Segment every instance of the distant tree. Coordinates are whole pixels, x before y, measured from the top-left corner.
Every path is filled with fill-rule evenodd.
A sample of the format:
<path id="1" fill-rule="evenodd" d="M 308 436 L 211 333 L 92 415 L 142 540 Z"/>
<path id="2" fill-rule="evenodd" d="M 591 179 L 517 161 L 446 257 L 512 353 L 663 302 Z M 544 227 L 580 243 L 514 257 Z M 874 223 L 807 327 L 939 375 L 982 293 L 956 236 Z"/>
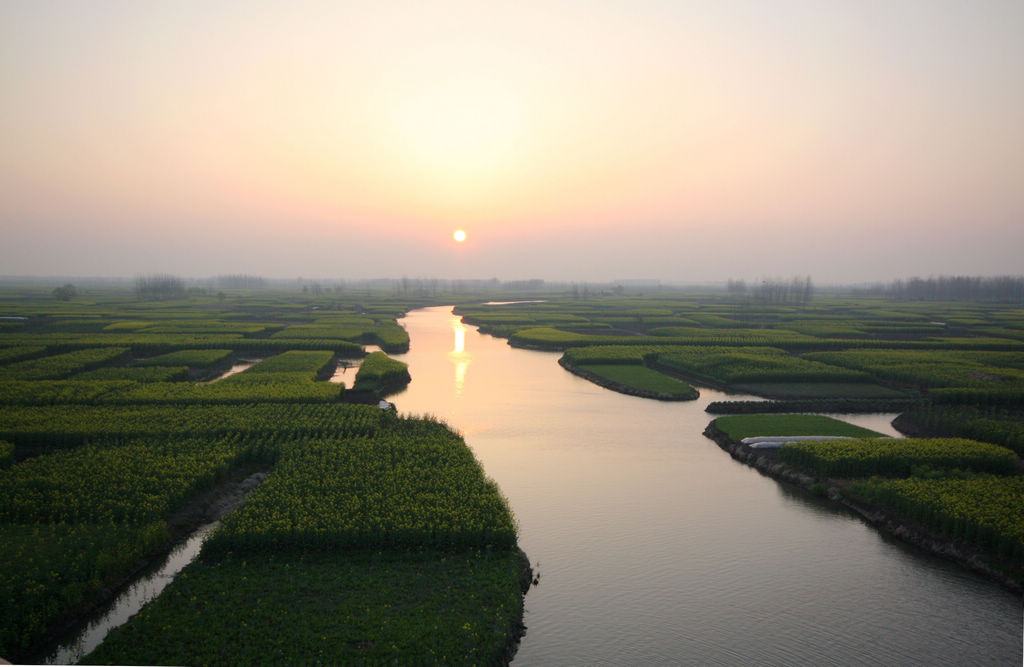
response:
<path id="1" fill-rule="evenodd" d="M 957 300 L 992 301 L 1014 303 L 1024 303 L 1024 276 L 971 277 L 967 276 L 940 276 L 927 278 L 913 277 L 906 281 L 898 280 L 889 285 L 887 291 L 892 298 L 899 300 Z"/>
<path id="2" fill-rule="evenodd" d="M 215 277 L 216 285 L 219 289 L 235 289 L 239 290 L 246 289 L 261 289 L 265 287 L 265 281 L 263 277 L 244 274 L 228 274 Z"/>
<path id="3" fill-rule="evenodd" d="M 805 307 L 810 301 L 813 293 L 813 287 L 810 275 L 805 278 L 794 277 L 789 283 L 779 279 L 763 279 L 760 286 L 754 288 L 753 297 L 756 301 L 766 304 L 781 305 L 792 304 Z"/>
<path id="4" fill-rule="evenodd" d="M 68 283 L 56 288 L 51 293 L 57 300 L 68 301 L 77 295 L 77 288 L 72 284 Z"/>
<path id="5" fill-rule="evenodd" d="M 165 274 L 153 274 L 148 276 L 138 276 L 135 281 L 135 292 L 139 298 L 150 300 L 162 300 L 178 298 L 183 298 L 186 294 L 185 282 L 180 278 Z"/>

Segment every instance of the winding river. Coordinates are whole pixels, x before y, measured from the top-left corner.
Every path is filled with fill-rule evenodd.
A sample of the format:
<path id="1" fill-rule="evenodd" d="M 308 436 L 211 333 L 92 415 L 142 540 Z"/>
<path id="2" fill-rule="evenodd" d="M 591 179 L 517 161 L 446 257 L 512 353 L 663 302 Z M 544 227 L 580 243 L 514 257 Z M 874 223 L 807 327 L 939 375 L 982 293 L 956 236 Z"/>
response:
<path id="1" fill-rule="evenodd" d="M 412 311 L 401 322 L 412 338 L 409 353 L 395 356 L 409 364 L 413 380 L 405 391 L 390 398 L 402 413 L 437 415 L 462 432 L 486 470 L 506 495 L 520 525 L 520 542 L 541 578 L 526 598 L 526 633 L 515 660 L 516 665 L 635 664 L 1021 664 L 1023 614 L 1021 597 L 956 566 L 886 538 L 854 516 L 737 463 L 701 433 L 711 418 L 703 408 L 726 395 L 703 387 L 699 401 L 669 403 L 621 395 L 574 376 L 557 365 L 558 354 L 515 349 L 460 322 L 448 306 Z M 892 434 L 891 415 L 866 415 L 847 420 Z"/>

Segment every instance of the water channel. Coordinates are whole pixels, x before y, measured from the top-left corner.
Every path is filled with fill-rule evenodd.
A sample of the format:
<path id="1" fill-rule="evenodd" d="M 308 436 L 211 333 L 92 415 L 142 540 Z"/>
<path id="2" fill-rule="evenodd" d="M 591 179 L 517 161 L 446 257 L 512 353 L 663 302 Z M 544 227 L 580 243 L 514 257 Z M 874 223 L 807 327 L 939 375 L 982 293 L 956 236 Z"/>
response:
<path id="1" fill-rule="evenodd" d="M 638 664 L 1021 664 L 1024 613 L 1020 597 L 961 568 L 884 537 L 856 517 L 804 493 L 782 485 L 735 461 L 701 433 L 712 417 L 703 411 L 708 402 L 730 397 L 702 387 L 699 401 L 662 402 L 609 392 L 567 372 L 556 364 L 558 354 L 515 349 L 460 322 L 447 307 L 414 310 L 401 321 L 411 336 L 410 352 L 395 357 L 409 364 L 413 380 L 406 391 L 391 397 L 402 414 L 434 414 L 462 432 L 487 472 L 503 490 L 520 524 L 520 543 L 542 578 L 526 597 L 526 634 L 515 660 L 515 665 Z M 866 415 L 847 420 L 889 433 L 892 415 Z"/>

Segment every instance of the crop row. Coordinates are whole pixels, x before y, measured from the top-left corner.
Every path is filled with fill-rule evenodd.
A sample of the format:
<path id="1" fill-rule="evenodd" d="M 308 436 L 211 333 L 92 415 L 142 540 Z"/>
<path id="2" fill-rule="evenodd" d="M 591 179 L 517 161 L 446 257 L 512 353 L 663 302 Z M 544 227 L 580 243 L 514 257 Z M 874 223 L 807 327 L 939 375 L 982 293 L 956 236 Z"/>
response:
<path id="1" fill-rule="evenodd" d="M 818 399 L 769 400 L 761 401 L 714 401 L 708 404 L 704 411 L 713 414 L 755 414 L 808 412 L 813 413 L 860 413 L 899 412 L 915 406 L 920 402 L 916 399 L 906 398 L 887 399 L 857 398 L 824 398 Z"/>
<path id="2" fill-rule="evenodd" d="M 335 323 L 329 323 L 319 320 L 315 323 L 307 323 L 288 326 L 272 334 L 271 338 L 310 339 L 335 338 L 346 339 L 358 339 L 366 330 L 372 330 L 375 324 L 371 318 L 355 318 L 351 320 L 341 320 Z"/>
<path id="3" fill-rule="evenodd" d="M 232 432 L 278 434 L 313 437 L 348 437 L 372 435 L 382 423 L 383 415 L 376 407 L 344 404 L 267 404 L 219 405 L 86 406 L 82 405 L 9 407 L 0 412 L 0 437 L 21 445 L 25 444 L 50 446 L 77 445 L 83 442 L 132 436 L 190 436 L 228 434 Z"/>
<path id="4" fill-rule="evenodd" d="M 46 351 L 46 346 L 32 345 L 19 345 L 17 346 L 0 348 L 0 365 L 7 364 L 29 358 L 42 355 Z"/>
<path id="5" fill-rule="evenodd" d="M 869 439 L 815 441 L 789 444 L 779 450 L 779 459 L 784 462 L 807 469 L 825 477 L 860 477 L 876 475 L 895 477 L 908 476 L 919 466 L 1009 474 L 1014 473 L 1017 457 L 1012 451 L 995 445 L 964 439 L 873 438 Z"/>
<path id="6" fill-rule="evenodd" d="M 235 376 L 213 384 L 195 384 L 187 382 L 155 382 L 141 383 L 125 380 L 94 380 L 12 381 L 0 385 L 0 404 L 6 405 L 39 406 L 65 404 L 90 405 L 181 404 L 196 405 L 239 405 L 257 402 L 284 403 L 336 403 L 344 390 L 341 384 L 311 381 L 304 373 L 276 373 L 259 376 L 249 376 L 235 380 Z"/>
<path id="7" fill-rule="evenodd" d="M 102 380 L 125 380 L 135 382 L 173 382 L 189 380 L 189 368 L 185 366 L 176 367 L 170 366 L 150 366 L 148 367 L 106 367 L 75 374 L 73 379 L 77 381 Z"/>
<path id="8" fill-rule="evenodd" d="M 332 368 L 334 355 L 328 351 L 288 351 L 261 361 L 242 373 L 228 378 L 224 381 L 230 381 L 242 376 L 265 375 L 275 373 L 298 373 L 303 374 L 312 380 L 327 369 Z"/>
<path id="9" fill-rule="evenodd" d="M 123 389 L 135 387 L 136 383 L 126 380 L 115 381 L 107 380 L 91 380 L 87 381 L 71 380 L 45 380 L 29 381 L 13 380 L 0 383 L 0 404 L 7 406 L 82 404 L 93 405 L 103 402 L 103 397 L 115 389 Z"/>
<path id="10" fill-rule="evenodd" d="M 938 405 L 969 405 L 983 407 L 995 406 L 1013 408 L 1024 406 L 1024 383 L 1009 387 L 989 387 L 981 388 L 977 387 L 967 388 L 962 387 L 933 389 L 928 392 L 928 398 Z"/>
<path id="11" fill-rule="evenodd" d="M 4 336 L 5 343 L 12 346 L 44 345 L 52 352 L 66 352 L 98 347 L 129 347 L 135 356 L 149 356 L 182 350 L 225 349 L 246 353 L 282 352 L 290 350 L 329 350 L 346 357 L 358 357 L 363 355 L 362 344 L 353 341 L 337 339 L 244 338 L 236 334 L 215 335 L 211 334 L 149 334 L 145 333 L 125 334 L 13 334 Z M 377 342 L 378 337 L 366 342 Z"/>
<path id="12" fill-rule="evenodd" d="M 231 361 L 234 352 L 227 349 L 206 349 L 204 350 L 182 350 L 143 359 L 139 359 L 133 362 L 133 366 L 186 366 L 192 368 L 203 368 L 225 364 Z"/>
<path id="13" fill-rule="evenodd" d="M 40 636 L 68 614 L 99 595 L 103 588 L 125 576 L 143 555 L 166 546 L 170 536 L 166 522 L 171 513 L 245 461 L 272 461 L 280 450 L 274 438 L 235 435 L 225 437 L 149 439 L 86 445 L 75 449 L 41 454 L 0 471 L 0 593 L 5 601 L 0 628 L 0 654 L 13 658 L 39 641 Z"/>
<path id="14" fill-rule="evenodd" d="M 1001 445 L 1013 450 L 1020 456 L 1024 456 L 1024 418 L 1017 412 L 998 410 L 981 411 L 977 409 L 968 407 L 927 405 L 906 413 L 908 418 L 912 421 L 932 431 L 959 437 L 965 437 Z"/>
<path id="15" fill-rule="evenodd" d="M 879 350 L 851 350 L 808 354 L 805 358 L 871 373 L 878 377 L 901 383 L 924 387 L 967 387 L 974 386 L 989 387 L 1007 382 L 1024 383 L 1024 371 L 1010 364 L 1019 363 L 1019 356 L 1011 353 L 998 354 L 961 351 L 935 351 L 883 349 Z"/>
<path id="16" fill-rule="evenodd" d="M 75 373 L 112 363 L 127 356 L 128 349 L 123 347 L 103 347 L 101 348 L 92 348 L 17 362 L 0 367 L 0 380 L 29 380 L 65 378 Z"/>
<path id="17" fill-rule="evenodd" d="M 456 549 L 479 548 L 515 549 L 516 528 L 506 503 L 494 483 L 487 478 L 463 439 L 440 423 L 422 420 L 395 420 L 373 438 L 301 441 L 285 446 L 271 476 L 253 492 L 244 506 L 228 517 L 206 547 L 217 552 L 309 551 L 342 549 L 425 548 Z"/>
<path id="18" fill-rule="evenodd" d="M 0 472 L 0 523 L 146 523 L 164 518 L 200 490 L 211 485 L 254 450 L 253 442 L 236 435 L 228 437 L 174 440 L 134 441 L 117 445 L 89 445 L 33 457 Z"/>
<path id="19" fill-rule="evenodd" d="M 792 352 L 805 352 L 825 350 L 866 349 L 948 350 L 979 351 L 1024 351 L 1024 343 L 1017 341 L 969 338 L 915 341 L 816 338 L 788 331 L 782 335 L 775 334 L 772 329 L 725 329 L 711 330 L 693 329 L 685 335 L 659 336 L 646 335 L 632 336 L 614 336 L 580 334 L 551 327 L 518 328 L 509 338 L 510 343 L 517 347 L 563 350 L 573 347 L 596 345 L 707 345 L 739 347 L 746 346 L 773 346 Z"/>
<path id="20" fill-rule="evenodd" d="M 847 383 L 870 382 L 874 379 L 869 374 L 858 371 L 853 371 L 793 356 L 780 349 L 769 347 L 721 347 L 687 346 L 657 353 L 657 363 L 681 372 L 711 378 L 718 382 L 727 384 L 773 382 L 832 382 Z"/>
<path id="21" fill-rule="evenodd" d="M 0 655 L 14 660 L 24 656 L 55 623 L 89 603 L 107 587 L 119 580 L 146 554 L 164 545 L 170 538 L 164 520 L 142 525 L 79 524 L 0 524 L 0 597 L 4 602 L 0 607 Z"/>
<path id="22" fill-rule="evenodd" d="M 516 331 L 510 338 L 510 344 L 521 347 L 535 347 L 545 349 L 565 349 L 576 347 L 599 345 L 704 345 L 747 346 L 769 345 L 825 347 L 831 343 L 793 332 L 786 332 L 780 335 L 770 330 L 720 330 L 688 329 L 686 335 L 653 335 L 629 336 L 580 334 L 549 327 L 535 327 Z"/>
<path id="23" fill-rule="evenodd" d="M 272 324 L 260 323 L 232 322 L 221 322 L 205 320 L 198 320 L 176 319 L 170 321 L 151 324 L 140 331 L 146 333 L 175 334 L 240 334 L 248 336 L 262 334 L 269 329 L 278 327 Z"/>
<path id="24" fill-rule="evenodd" d="M 646 357 L 655 357 L 663 351 L 670 349 L 669 347 L 656 345 L 597 345 L 586 347 L 578 347 L 567 349 L 563 355 L 566 362 L 576 365 L 617 364 L 642 364 Z"/>
<path id="25" fill-rule="evenodd" d="M 1024 563 L 1024 476 L 1002 477 L 985 475 L 967 479 L 929 479 L 913 478 L 894 480 L 871 479 L 855 482 L 849 489 L 855 496 L 886 506 L 914 521 L 957 540 L 961 540 L 995 552 L 1012 561 L 1019 567 Z"/>
<path id="26" fill-rule="evenodd" d="M 203 665 L 237 664 L 432 665 L 463 664 L 497 665 L 508 663 L 508 642 L 521 622 L 520 562 L 514 552 L 386 552 L 279 554 L 261 558 L 248 554 L 199 559 L 183 571 L 158 598 L 109 635 L 81 664 L 180 664 Z"/>
<path id="27" fill-rule="evenodd" d="M 408 349 L 409 338 L 405 330 L 393 322 L 378 323 L 366 318 L 366 323 L 343 321 L 338 324 L 315 323 L 290 326 L 271 335 L 271 339 L 312 340 L 340 339 L 360 343 L 380 345 L 383 350 L 394 352 L 401 352 Z"/>
<path id="28" fill-rule="evenodd" d="M 305 374 L 279 373 L 234 379 L 245 374 L 241 373 L 213 384 L 199 385 L 188 383 L 151 383 L 141 384 L 105 395 L 101 402 L 122 405 L 149 404 L 228 405 L 239 405 L 255 403 L 327 403 L 338 402 L 344 388 L 338 384 L 311 381 Z"/>

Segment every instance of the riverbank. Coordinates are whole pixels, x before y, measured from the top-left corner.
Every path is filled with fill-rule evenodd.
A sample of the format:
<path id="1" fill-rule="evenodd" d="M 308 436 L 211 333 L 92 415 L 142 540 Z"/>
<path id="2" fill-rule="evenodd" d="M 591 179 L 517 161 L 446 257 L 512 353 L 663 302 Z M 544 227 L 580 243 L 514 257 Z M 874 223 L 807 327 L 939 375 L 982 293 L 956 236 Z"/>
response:
<path id="1" fill-rule="evenodd" d="M 778 481 L 797 486 L 816 495 L 823 496 L 855 513 L 884 534 L 920 548 L 932 554 L 954 562 L 999 583 L 1015 593 L 1023 592 L 1024 572 L 1004 562 L 996 564 L 992 556 L 974 547 L 952 539 L 909 521 L 885 508 L 847 495 L 847 484 L 841 480 L 820 478 L 778 461 L 777 450 L 754 449 L 734 440 L 716 427 L 712 421 L 703 434 L 714 441 L 735 459 Z"/>

